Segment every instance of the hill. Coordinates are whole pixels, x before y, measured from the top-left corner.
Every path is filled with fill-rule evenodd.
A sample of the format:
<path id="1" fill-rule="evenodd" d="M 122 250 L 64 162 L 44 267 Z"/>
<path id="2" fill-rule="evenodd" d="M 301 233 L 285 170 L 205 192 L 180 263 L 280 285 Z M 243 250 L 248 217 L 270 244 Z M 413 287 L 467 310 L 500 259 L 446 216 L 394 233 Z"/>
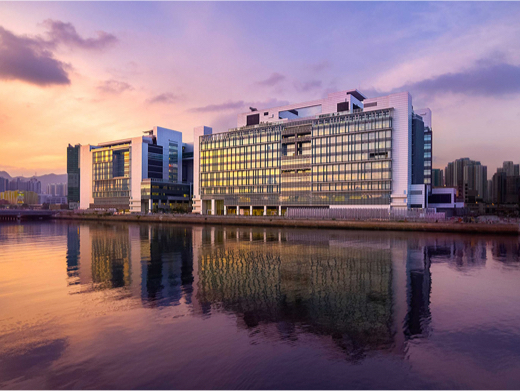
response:
<path id="1" fill-rule="evenodd" d="M 5 171 L 0 171 L 0 177 L 7 179 L 12 180 L 12 177 Z"/>

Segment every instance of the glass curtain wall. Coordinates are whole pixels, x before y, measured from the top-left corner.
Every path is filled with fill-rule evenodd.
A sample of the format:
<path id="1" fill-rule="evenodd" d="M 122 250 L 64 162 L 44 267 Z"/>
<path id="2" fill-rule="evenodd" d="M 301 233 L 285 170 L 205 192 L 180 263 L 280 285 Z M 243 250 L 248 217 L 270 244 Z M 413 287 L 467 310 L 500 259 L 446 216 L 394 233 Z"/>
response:
<path id="1" fill-rule="evenodd" d="M 175 142 L 170 141 L 169 144 L 169 182 L 178 182 L 178 144 Z"/>
<path id="2" fill-rule="evenodd" d="M 339 204 L 371 204 L 386 205 L 390 203 L 392 158 L 392 109 L 388 109 L 350 115 L 324 116 L 318 119 L 297 121 L 255 128 L 251 127 L 219 134 L 204 136 L 201 141 L 200 169 L 201 193 L 203 199 L 224 199 L 226 205 L 300 205 L 305 206 Z"/>
<path id="3" fill-rule="evenodd" d="M 92 168 L 93 188 L 93 198 L 104 198 L 129 197 L 130 191 L 130 152 L 129 147 L 115 150 L 111 149 L 107 149 L 99 151 L 94 151 L 92 154 L 93 164 Z"/>

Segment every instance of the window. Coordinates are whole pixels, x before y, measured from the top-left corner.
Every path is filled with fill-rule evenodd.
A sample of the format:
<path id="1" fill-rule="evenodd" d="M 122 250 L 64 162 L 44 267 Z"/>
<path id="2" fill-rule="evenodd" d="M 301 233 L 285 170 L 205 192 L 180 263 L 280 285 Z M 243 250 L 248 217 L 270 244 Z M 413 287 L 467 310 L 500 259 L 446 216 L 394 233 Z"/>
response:
<path id="1" fill-rule="evenodd" d="M 428 197 L 428 203 L 434 204 L 445 203 L 451 203 L 451 194 L 433 194 Z"/>
<path id="2" fill-rule="evenodd" d="M 248 115 L 247 118 L 247 126 L 256 125 L 260 123 L 260 118 L 259 120 L 260 115 L 258 114 L 254 114 L 252 115 Z"/>
<path id="3" fill-rule="evenodd" d="M 337 112 L 341 112 L 348 111 L 349 109 L 349 102 L 341 102 L 337 104 Z"/>

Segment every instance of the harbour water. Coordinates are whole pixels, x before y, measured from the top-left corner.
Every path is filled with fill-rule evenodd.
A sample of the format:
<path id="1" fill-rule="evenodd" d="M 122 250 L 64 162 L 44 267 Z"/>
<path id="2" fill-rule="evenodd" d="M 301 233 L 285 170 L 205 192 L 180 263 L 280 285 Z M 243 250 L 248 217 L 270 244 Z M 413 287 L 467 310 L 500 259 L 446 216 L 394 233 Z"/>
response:
<path id="1" fill-rule="evenodd" d="M 0 388 L 7 389 L 331 389 L 520 389 L 520 241 L 516 236 L 325 230 L 110 223 L 45 222 L 0 224 Z"/>

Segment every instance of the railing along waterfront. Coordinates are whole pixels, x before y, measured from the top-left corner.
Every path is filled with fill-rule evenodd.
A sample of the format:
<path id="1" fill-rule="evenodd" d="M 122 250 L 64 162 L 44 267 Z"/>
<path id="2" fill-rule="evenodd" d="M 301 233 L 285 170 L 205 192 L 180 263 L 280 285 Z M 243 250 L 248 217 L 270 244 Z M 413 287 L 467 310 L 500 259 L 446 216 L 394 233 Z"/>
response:
<path id="1" fill-rule="evenodd" d="M 329 209 L 313 208 L 300 208 L 290 207 L 285 215 L 286 217 L 293 218 L 324 219 L 355 220 L 369 220 L 392 221 L 398 221 L 402 220 L 411 221 L 445 221 L 446 218 L 445 213 L 439 213 L 432 209 L 420 209 L 414 210 L 402 209 L 404 210 L 395 209 L 391 210 L 383 208 L 333 208 Z"/>

